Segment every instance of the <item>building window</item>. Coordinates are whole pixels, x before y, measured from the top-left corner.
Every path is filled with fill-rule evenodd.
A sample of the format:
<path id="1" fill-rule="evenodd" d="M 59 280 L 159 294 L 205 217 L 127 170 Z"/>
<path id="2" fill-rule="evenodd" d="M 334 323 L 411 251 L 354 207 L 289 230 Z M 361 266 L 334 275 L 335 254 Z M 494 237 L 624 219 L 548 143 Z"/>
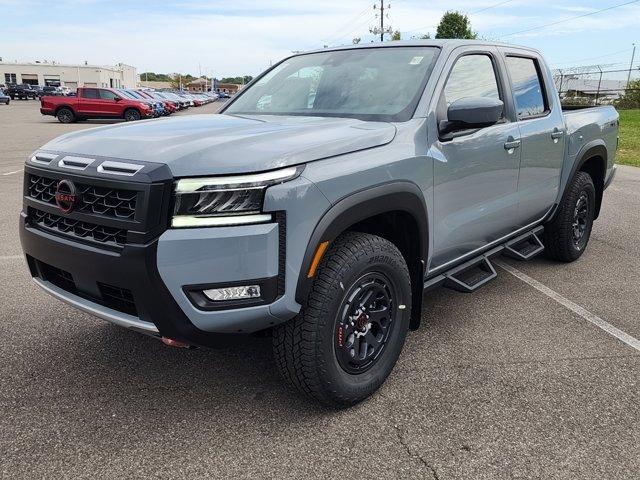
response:
<path id="1" fill-rule="evenodd" d="M 17 75 L 14 73 L 5 73 L 5 84 L 13 84 L 17 83 Z"/>

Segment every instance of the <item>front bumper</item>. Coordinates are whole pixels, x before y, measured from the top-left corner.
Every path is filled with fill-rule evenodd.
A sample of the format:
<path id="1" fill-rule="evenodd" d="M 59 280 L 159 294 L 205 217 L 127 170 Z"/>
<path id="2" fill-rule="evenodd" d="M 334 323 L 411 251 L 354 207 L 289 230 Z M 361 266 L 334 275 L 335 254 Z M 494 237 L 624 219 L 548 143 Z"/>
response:
<path id="1" fill-rule="evenodd" d="M 248 334 L 267 328 L 284 320 L 270 313 L 270 305 L 284 294 L 284 283 L 279 291 L 274 292 L 274 298 L 260 305 L 219 310 L 202 310 L 189 299 L 187 287 L 194 284 L 221 284 L 247 280 L 271 278 L 276 285 L 281 264 L 279 260 L 279 224 L 215 229 L 169 230 L 158 239 L 146 245 L 125 245 L 121 251 L 111 251 L 84 244 L 44 231 L 30 224 L 24 212 L 20 220 L 20 236 L 31 274 L 38 285 L 53 296 L 79 309 L 118 325 L 151 335 L 167 337 L 193 344 L 213 347 L 230 345 Z"/>
<path id="2" fill-rule="evenodd" d="M 138 165 L 114 162 L 103 158 L 87 159 L 88 164 L 80 174 L 64 162 L 65 154 L 38 152 L 25 166 L 24 205 L 19 228 L 22 246 L 35 282 L 52 295 L 80 309 L 119 325 L 149 334 L 168 337 L 189 343 L 211 346 L 228 344 L 236 337 L 260 331 L 292 318 L 300 310 L 292 292 L 285 289 L 295 284 L 295 279 L 285 282 L 285 262 L 286 240 L 284 205 L 274 205 L 272 223 L 229 227 L 178 229 L 167 229 L 173 178 L 165 165 L 143 163 L 134 175 L 124 176 L 111 173 L 109 162 L 128 168 Z M 262 297 L 258 299 L 213 304 L 201 294 L 203 289 L 240 285 L 261 285 Z M 70 213 L 62 213 L 54 201 L 53 190 L 60 179 L 73 182 L 80 196 L 76 206 Z"/>

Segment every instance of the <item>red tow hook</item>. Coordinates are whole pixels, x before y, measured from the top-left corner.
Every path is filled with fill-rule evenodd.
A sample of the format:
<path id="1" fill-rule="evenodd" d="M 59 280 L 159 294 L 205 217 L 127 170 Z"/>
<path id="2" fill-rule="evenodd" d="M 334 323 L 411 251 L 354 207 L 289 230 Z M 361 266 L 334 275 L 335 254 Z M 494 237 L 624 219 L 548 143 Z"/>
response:
<path id="1" fill-rule="evenodd" d="M 180 341 L 166 337 L 162 337 L 161 339 L 164 344 L 171 347 L 182 348 L 190 348 L 193 346 L 189 344 L 181 341 Z"/>

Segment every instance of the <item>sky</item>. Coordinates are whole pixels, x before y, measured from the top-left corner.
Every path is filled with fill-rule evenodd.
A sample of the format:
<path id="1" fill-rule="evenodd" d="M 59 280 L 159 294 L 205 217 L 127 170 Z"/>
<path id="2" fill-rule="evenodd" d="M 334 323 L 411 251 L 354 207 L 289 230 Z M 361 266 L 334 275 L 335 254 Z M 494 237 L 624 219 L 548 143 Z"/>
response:
<path id="1" fill-rule="evenodd" d="M 272 63 L 296 51 L 351 43 L 355 36 L 367 43 L 375 38 L 368 30 L 378 21 L 372 0 L 233 0 L 219 1 L 185 0 L 154 1 L 144 0 L 0 0 L 0 56 L 5 61 L 49 61 L 111 65 L 121 62 L 138 67 L 138 72 L 149 71 L 164 73 L 179 72 L 219 77 L 258 74 Z M 433 35 L 445 10 L 457 10 L 469 14 L 473 30 L 483 38 L 530 46 L 541 50 L 553 68 L 598 64 L 627 68 L 631 59 L 632 43 L 639 44 L 635 65 L 640 64 L 640 1 L 599 13 L 568 21 L 564 20 L 630 1 L 624 0 L 387 0 L 385 5 L 390 4 L 388 23 L 406 39 L 429 32 Z"/>

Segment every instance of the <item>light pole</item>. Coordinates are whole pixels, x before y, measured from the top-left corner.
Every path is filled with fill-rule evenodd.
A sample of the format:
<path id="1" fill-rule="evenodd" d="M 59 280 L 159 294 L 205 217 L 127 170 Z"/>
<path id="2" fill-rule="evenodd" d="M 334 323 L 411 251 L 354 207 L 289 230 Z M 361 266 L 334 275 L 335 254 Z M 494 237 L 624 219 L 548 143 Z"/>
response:
<path id="1" fill-rule="evenodd" d="M 633 70 L 633 65 L 635 58 L 636 46 L 635 42 L 633 45 L 633 49 L 631 61 L 629 70 L 628 75 L 627 84 L 627 88 L 629 88 L 630 79 L 631 75 L 631 71 Z"/>

